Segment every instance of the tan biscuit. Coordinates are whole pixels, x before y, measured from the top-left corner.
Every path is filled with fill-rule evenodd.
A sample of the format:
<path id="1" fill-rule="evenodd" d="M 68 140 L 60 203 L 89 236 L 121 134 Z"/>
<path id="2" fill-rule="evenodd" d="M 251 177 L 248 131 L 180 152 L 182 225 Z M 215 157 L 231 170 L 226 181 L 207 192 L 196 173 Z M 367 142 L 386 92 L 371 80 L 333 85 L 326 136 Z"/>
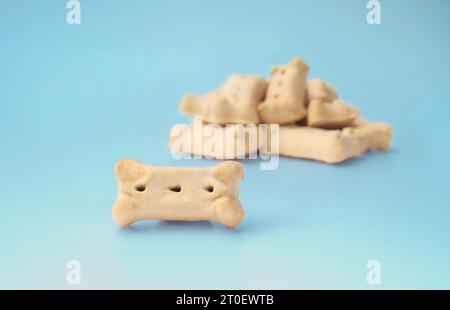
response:
<path id="1" fill-rule="evenodd" d="M 386 151 L 390 148 L 392 139 L 392 127 L 386 124 L 381 123 L 369 122 L 359 120 L 354 126 L 345 128 L 343 130 L 343 135 L 347 135 L 355 137 L 359 142 L 359 152 L 362 153 L 370 149 L 375 149 L 379 151 Z"/>
<path id="2" fill-rule="evenodd" d="M 371 149 L 376 149 L 380 151 L 386 151 L 390 146 L 392 135 L 392 130 L 390 126 L 384 124 L 370 123 L 362 123 L 354 127 L 348 127 L 341 130 L 329 130 L 323 129 L 290 125 L 288 126 L 280 126 L 279 133 L 279 155 L 315 160 L 333 164 L 341 162 L 351 158 L 359 156 Z"/>
<path id="3" fill-rule="evenodd" d="M 214 221 L 231 228 L 239 225 L 245 216 L 238 197 L 238 186 L 244 175 L 244 170 L 242 165 L 236 162 L 224 162 L 213 168 L 165 168 L 146 166 L 130 159 L 116 163 L 116 175 L 119 187 L 118 197 L 112 211 L 115 222 L 120 226 L 127 226 L 139 221 L 148 220 L 193 221 Z"/>
<path id="4" fill-rule="evenodd" d="M 340 129 L 346 127 L 351 126 L 357 118 L 358 118 L 359 114 L 356 108 L 347 105 L 339 100 L 335 100 L 331 102 L 325 102 L 319 99 L 314 99 L 309 102 L 307 122 L 309 127 L 315 127 L 327 129 Z"/>
<path id="5" fill-rule="evenodd" d="M 179 153 L 190 154 L 211 159 L 235 159 L 256 158 L 259 147 L 261 142 L 258 139 L 259 131 L 257 126 L 253 124 L 235 124 L 223 126 L 212 124 L 199 123 L 194 120 L 193 124 L 190 126 L 182 124 L 178 124 L 172 128 L 169 139 L 169 148 L 173 154 Z"/>
<path id="6" fill-rule="evenodd" d="M 309 68 L 302 60 L 295 58 L 289 65 L 277 67 L 273 69 L 266 96 L 265 101 L 259 105 L 259 112 L 262 123 L 271 123 L 286 124 L 299 121 L 306 116 L 305 98 L 306 96 L 306 81 Z"/>
<path id="7" fill-rule="evenodd" d="M 242 124 L 246 124 L 251 123 L 258 124 L 260 121 L 257 110 L 257 106 L 264 98 L 267 87 L 267 83 L 263 78 L 252 76 L 236 75 L 232 75 L 220 89 L 201 97 L 190 94 L 185 96 L 180 106 L 179 111 L 191 116 L 201 116 L 204 122 L 220 124 L 229 124 L 233 123 Z"/>
<path id="8" fill-rule="evenodd" d="M 331 102 L 339 98 L 336 92 L 331 85 L 323 81 L 318 79 L 314 79 L 307 82 L 307 93 L 308 101 L 315 100 L 321 100 L 327 102 Z"/>

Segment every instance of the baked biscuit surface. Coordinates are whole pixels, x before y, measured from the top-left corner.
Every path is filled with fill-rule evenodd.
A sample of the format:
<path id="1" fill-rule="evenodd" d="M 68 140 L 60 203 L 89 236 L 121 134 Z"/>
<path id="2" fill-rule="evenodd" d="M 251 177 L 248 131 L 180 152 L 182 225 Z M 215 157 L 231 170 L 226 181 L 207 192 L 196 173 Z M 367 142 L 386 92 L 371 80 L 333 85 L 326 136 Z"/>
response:
<path id="1" fill-rule="evenodd" d="M 285 126 L 281 126 L 279 132 L 279 154 L 285 156 L 315 160 L 333 164 L 339 163 L 352 158 L 360 156 L 370 150 L 387 151 L 390 147 L 392 136 L 392 128 L 388 125 L 380 123 L 375 123 L 361 122 L 351 127 L 347 127 L 341 130 L 328 130 L 320 128 L 306 127 L 293 125 Z"/>
<path id="2" fill-rule="evenodd" d="M 264 98 L 267 87 L 267 82 L 260 77 L 247 75 L 232 75 L 224 84 L 221 88 L 204 96 L 197 96 L 190 94 L 186 95 L 183 99 L 179 109 L 183 113 L 192 116 L 201 116 L 203 121 L 222 125 L 227 124 L 250 124 L 248 123 L 258 124 L 260 121 L 257 110 L 257 106 Z"/>
<path id="3" fill-rule="evenodd" d="M 258 107 L 261 120 L 263 123 L 272 124 L 272 123 L 285 124 L 296 122 L 302 119 L 306 116 L 306 108 L 305 104 L 306 92 L 306 81 L 309 68 L 303 61 L 298 58 L 294 58 L 287 66 L 280 66 L 273 69 L 265 99 Z"/>
<path id="4" fill-rule="evenodd" d="M 316 79 L 312 79 L 314 80 L 309 80 L 307 83 L 307 93 L 308 101 L 315 100 L 320 100 L 326 102 L 331 102 L 339 98 L 336 92 L 331 85 L 322 80 Z"/>
<path id="5" fill-rule="evenodd" d="M 314 99 L 309 102 L 307 124 L 308 122 L 308 126 L 327 129 L 341 129 L 345 127 L 351 126 L 357 119 L 359 117 L 359 113 L 356 108 L 348 105 L 339 100 L 335 100 L 331 102 L 322 101 L 317 99 Z"/>
<path id="6" fill-rule="evenodd" d="M 116 175 L 119 186 L 118 196 L 112 210 L 113 218 L 119 226 L 127 226 L 140 221 L 147 220 L 192 221 L 215 221 L 229 227 L 237 227 L 243 219 L 244 215 L 238 196 L 238 186 L 243 177 L 243 166 L 236 162 L 224 162 L 213 168 L 163 168 L 147 166 L 132 160 L 124 160 L 116 164 Z"/>

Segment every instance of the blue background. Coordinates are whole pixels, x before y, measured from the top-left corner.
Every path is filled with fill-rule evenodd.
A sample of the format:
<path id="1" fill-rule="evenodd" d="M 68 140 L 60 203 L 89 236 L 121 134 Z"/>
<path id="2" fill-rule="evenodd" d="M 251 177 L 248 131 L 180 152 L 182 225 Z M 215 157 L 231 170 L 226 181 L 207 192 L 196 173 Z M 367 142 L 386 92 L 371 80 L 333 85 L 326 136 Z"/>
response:
<path id="1" fill-rule="evenodd" d="M 382 1 L 382 25 L 367 25 L 366 1 L 271 1 L 117 1 L 97 0 L 81 1 L 82 25 L 67 25 L 65 1 L 0 0 L 0 207 L 2 212 L 0 228 L 0 288 L 147 288 L 232 289 L 246 288 L 347 289 L 435 288 L 450 289 L 450 164 L 450 101 L 450 1 Z M 367 119 L 391 123 L 395 130 L 392 150 L 385 154 L 374 154 L 336 166 L 283 158 L 275 171 L 260 171 L 258 161 L 245 161 L 246 176 L 239 193 L 248 217 L 235 232 L 211 223 L 182 224 L 144 223 L 126 231 L 115 226 L 110 214 L 117 190 L 113 169 L 117 160 L 131 158 L 157 166 L 214 166 L 217 161 L 175 161 L 166 147 L 171 125 L 190 120 L 177 112 L 181 97 L 188 92 L 201 94 L 216 88 L 233 72 L 268 76 L 272 66 L 287 63 L 293 56 L 301 56 L 311 67 L 310 77 L 320 77 L 334 85 L 343 99 L 358 106 Z M 66 284 L 66 262 L 72 258 L 81 261 L 82 286 L 75 287 Z M 374 259 L 381 263 L 382 285 L 376 286 L 366 284 L 367 261 Z"/>

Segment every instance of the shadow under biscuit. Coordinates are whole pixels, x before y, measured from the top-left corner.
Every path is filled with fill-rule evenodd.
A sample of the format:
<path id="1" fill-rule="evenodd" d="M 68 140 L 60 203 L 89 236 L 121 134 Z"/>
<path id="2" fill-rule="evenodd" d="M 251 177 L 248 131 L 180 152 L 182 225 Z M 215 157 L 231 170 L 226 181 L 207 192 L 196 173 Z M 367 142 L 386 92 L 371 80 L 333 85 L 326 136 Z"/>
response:
<path id="1" fill-rule="evenodd" d="M 352 166 L 363 165 L 369 162 L 373 161 L 379 157 L 383 156 L 384 157 L 395 156 L 397 152 L 398 154 L 398 149 L 394 148 L 390 148 L 389 152 L 381 153 L 383 152 L 369 151 L 357 157 L 351 158 L 350 158 L 340 163 L 333 165 L 336 167 L 347 167 Z M 329 164 L 323 163 L 324 165 L 328 165 Z"/>
<path id="2" fill-rule="evenodd" d="M 155 226 L 155 230 L 162 231 L 187 231 L 185 230 L 194 231 L 204 231 L 211 230 L 213 229 L 213 225 L 211 222 L 207 221 L 197 221 L 193 222 L 177 221 L 159 221 L 161 222 L 157 222 Z"/>
<path id="3" fill-rule="evenodd" d="M 213 229 L 213 224 L 208 221 L 182 222 L 184 221 L 141 221 L 127 227 L 121 230 L 127 233 L 149 233 L 157 231 L 169 231 L 173 232 L 180 231 L 186 232 L 187 231 L 208 231 Z"/>

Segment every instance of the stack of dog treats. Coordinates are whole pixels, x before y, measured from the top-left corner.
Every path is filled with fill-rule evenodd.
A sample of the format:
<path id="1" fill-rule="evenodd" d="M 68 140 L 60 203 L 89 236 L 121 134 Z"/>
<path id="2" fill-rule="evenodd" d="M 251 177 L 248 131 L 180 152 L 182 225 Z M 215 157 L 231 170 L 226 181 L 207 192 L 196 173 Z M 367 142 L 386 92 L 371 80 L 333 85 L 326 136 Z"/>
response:
<path id="1" fill-rule="evenodd" d="M 301 59 L 295 58 L 288 65 L 275 67 L 268 82 L 262 77 L 243 75 L 232 75 L 221 88 L 203 96 L 186 95 L 182 101 L 179 111 L 193 117 L 200 116 L 204 124 L 217 124 L 213 128 L 225 137 L 224 146 L 228 139 L 245 139 L 245 149 L 230 154 L 209 152 L 207 147 L 208 141 L 214 134 L 205 131 L 203 127 L 190 126 L 190 135 L 202 137 L 202 147 L 196 149 L 191 145 L 181 145 L 176 143 L 177 133 L 172 130 L 169 147 L 174 151 L 224 159 L 242 158 L 243 153 L 248 154 L 260 151 L 263 144 L 266 152 L 274 152 L 285 156 L 315 160 L 335 164 L 363 154 L 370 150 L 387 151 L 391 145 L 392 130 L 389 125 L 364 121 L 356 108 L 343 102 L 331 85 L 319 79 L 307 80 L 309 68 Z M 236 134 L 239 126 L 231 124 L 268 124 L 279 124 L 278 147 L 274 150 L 266 139 L 261 139 L 256 146 L 247 141 L 248 137 L 239 135 L 225 135 L 225 125 L 231 131 L 236 126 Z"/>

